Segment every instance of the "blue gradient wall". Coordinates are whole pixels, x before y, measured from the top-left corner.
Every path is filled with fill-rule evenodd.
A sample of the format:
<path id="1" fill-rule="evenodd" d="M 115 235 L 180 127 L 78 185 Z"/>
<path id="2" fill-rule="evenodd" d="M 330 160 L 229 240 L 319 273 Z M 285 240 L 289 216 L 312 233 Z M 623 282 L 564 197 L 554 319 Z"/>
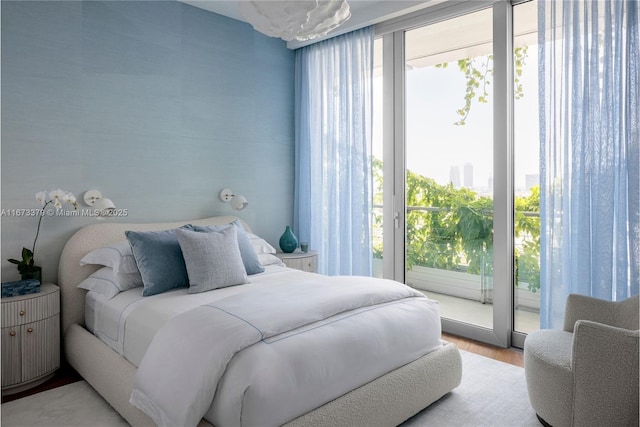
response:
<path id="1" fill-rule="evenodd" d="M 34 197 L 39 190 L 61 188 L 79 195 L 86 190 L 96 188 L 128 212 L 128 217 L 109 220 L 123 222 L 150 222 L 186 219 L 233 213 L 229 205 L 218 201 L 217 192 L 225 186 L 245 196 L 251 205 L 238 215 L 251 224 L 256 232 L 274 244 L 291 219 L 293 192 L 293 54 L 282 41 L 258 34 L 247 24 L 173 1 L 107 2 L 20 2 L 2 1 L 2 139 L 1 144 L 2 230 L 2 281 L 17 279 L 15 268 L 5 258 L 18 257 L 22 246 L 31 247 L 38 219 L 8 215 L 10 209 L 39 207 Z M 36 255 L 38 263 L 43 266 L 44 280 L 56 280 L 59 255 L 67 238 L 77 229 L 96 220 L 92 218 L 45 217 Z"/>

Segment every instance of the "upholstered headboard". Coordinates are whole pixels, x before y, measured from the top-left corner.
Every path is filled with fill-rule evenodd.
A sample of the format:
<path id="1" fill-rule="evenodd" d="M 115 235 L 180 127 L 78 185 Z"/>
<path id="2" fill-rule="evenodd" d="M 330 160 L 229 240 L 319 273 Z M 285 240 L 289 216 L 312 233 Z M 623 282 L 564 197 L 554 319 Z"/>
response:
<path id="1" fill-rule="evenodd" d="M 179 227 L 185 224 L 204 225 L 217 225 L 229 223 L 239 218 L 232 216 L 220 216 L 202 219 L 165 223 L 132 224 L 118 223 L 102 223 L 85 226 L 76 232 L 67 242 L 62 252 L 59 265 L 58 283 L 61 291 L 61 310 L 62 332 L 64 333 L 69 325 L 75 323 L 84 325 L 84 299 L 86 291 L 76 287 L 79 283 L 101 267 L 96 265 L 90 265 L 80 266 L 80 259 L 93 250 L 112 243 L 126 239 L 125 234 L 126 230 L 143 231 L 149 231 L 169 229 Z M 240 220 L 245 229 L 250 232 L 250 228 L 247 224 Z"/>

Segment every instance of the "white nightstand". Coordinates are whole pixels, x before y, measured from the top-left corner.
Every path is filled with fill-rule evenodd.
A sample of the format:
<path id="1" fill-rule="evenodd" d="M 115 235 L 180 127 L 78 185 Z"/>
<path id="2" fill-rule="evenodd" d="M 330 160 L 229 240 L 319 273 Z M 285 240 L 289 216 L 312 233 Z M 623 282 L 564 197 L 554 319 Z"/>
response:
<path id="1" fill-rule="evenodd" d="M 11 394 L 28 389 L 49 379 L 60 366 L 60 298 L 59 287 L 50 283 L 41 284 L 40 292 L 1 299 L 2 310 L 1 315 L 2 395 Z"/>
<path id="2" fill-rule="evenodd" d="M 309 272 L 317 272 L 318 255 L 317 251 L 310 250 L 305 252 L 296 251 L 292 253 L 277 252 L 276 254 L 284 263 L 287 267 Z"/>

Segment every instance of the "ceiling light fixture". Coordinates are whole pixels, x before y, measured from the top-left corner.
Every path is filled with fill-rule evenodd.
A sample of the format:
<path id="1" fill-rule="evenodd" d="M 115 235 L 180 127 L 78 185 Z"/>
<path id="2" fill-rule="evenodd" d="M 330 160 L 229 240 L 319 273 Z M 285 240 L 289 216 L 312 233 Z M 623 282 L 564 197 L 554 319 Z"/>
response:
<path id="1" fill-rule="evenodd" d="M 239 2 L 239 10 L 241 15 L 252 25 L 255 30 L 272 37 L 277 37 L 287 41 L 297 40 L 302 41 L 310 40 L 323 36 L 349 19 L 351 15 L 349 5 L 346 0 L 283 0 L 275 1 L 248 0 Z"/>

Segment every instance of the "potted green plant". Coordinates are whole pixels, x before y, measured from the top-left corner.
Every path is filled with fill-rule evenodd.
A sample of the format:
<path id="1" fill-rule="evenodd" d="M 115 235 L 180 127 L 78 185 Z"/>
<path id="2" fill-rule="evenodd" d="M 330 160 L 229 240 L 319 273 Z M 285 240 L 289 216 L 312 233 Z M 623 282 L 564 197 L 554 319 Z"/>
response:
<path id="1" fill-rule="evenodd" d="M 8 259 L 9 262 L 17 265 L 17 269 L 21 275 L 22 280 L 31 279 L 37 279 L 41 281 L 41 267 L 34 265 L 33 251 L 23 246 L 22 253 L 22 260 L 12 259 L 14 258 Z"/>
<path id="2" fill-rule="evenodd" d="M 55 209 L 62 209 L 64 202 L 72 205 L 74 209 L 77 209 L 77 202 L 75 197 L 72 193 L 58 189 L 49 192 L 41 191 L 36 194 L 36 200 L 43 204 L 41 209 L 31 211 L 39 217 L 37 229 L 32 248 L 31 250 L 23 246 L 21 255 L 22 259 L 20 260 L 12 258 L 7 260 L 12 264 L 16 264 L 22 280 L 31 279 L 36 279 L 42 282 L 42 270 L 40 266 L 35 265 L 35 254 L 36 246 L 42 222 L 43 216 L 51 216 L 55 214 L 55 211 L 46 209 L 48 205 L 53 205 Z"/>

